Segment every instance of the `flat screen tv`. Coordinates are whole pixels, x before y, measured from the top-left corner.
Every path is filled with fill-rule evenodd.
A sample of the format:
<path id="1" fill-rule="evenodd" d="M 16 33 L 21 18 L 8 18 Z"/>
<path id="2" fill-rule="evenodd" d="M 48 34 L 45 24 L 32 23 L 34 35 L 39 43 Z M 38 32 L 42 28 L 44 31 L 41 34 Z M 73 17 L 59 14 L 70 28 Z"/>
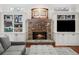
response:
<path id="1" fill-rule="evenodd" d="M 75 32 L 75 20 L 57 20 L 57 32 Z"/>

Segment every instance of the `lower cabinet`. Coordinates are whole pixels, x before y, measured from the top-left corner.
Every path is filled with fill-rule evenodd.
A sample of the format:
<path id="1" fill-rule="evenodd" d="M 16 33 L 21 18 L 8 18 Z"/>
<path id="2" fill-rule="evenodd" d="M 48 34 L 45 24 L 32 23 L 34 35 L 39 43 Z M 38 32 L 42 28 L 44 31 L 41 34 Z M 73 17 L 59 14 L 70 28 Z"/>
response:
<path id="1" fill-rule="evenodd" d="M 25 42 L 26 40 L 26 39 L 25 35 L 26 37 L 25 33 L 5 33 L 9 36 L 10 40 L 10 41 L 15 42 Z"/>
<path id="2" fill-rule="evenodd" d="M 72 34 L 68 33 L 70 34 L 66 33 L 66 34 L 57 33 L 55 34 L 54 35 L 54 39 L 56 44 L 54 45 L 61 46 L 77 46 L 78 45 L 79 47 L 79 34 Z"/>
<path id="3" fill-rule="evenodd" d="M 15 32 L 14 37 L 14 41 L 19 42 L 25 42 L 26 38 L 25 39 L 25 34 L 23 33 L 18 33 L 16 34 Z"/>

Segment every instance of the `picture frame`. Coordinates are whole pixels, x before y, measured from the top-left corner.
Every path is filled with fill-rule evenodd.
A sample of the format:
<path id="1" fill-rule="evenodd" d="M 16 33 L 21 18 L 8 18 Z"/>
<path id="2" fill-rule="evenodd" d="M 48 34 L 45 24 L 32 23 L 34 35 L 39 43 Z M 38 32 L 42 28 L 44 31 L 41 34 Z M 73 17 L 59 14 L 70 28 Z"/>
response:
<path id="1" fill-rule="evenodd" d="M 34 20 L 34 18 L 42 18 L 45 19 L 43 18 L 47 19 L 48 17 L 48 9 L 46 8 L 34 8 L 31 10 L 32 14 L 31 16 Z"/>
<path id="2" fill-rule="evenodd" d="M 22 32 L 22 28 L 14 28 L 14 32 Z"/>
<path id="3" fill-rule="evenodd" d="M 60 20 L 64 20 L 65 19 L 65 15 L 57 15 L 57 19 Z"/>
<path id="4" fill-rule="evenodd" d="M 22 15 L 14 15 L 14 23 L 22 23 Z"/>
<path id="5" fill-rule="evenodd" d="M 5 32 L 13 32 L 13 28 L 8 27 L 7 29 L 5 26 L 4 31 Z"/>
<path id="6" fill-rule="evenodd" d="M 22 24 L 14 24 L 14 32 L 22 32 Z"/>
<path id="7" fill-rule="evenodd" d="M 65 15 L 65 19 L 67 20 L 71 20 L 72 19 L 72 15 Z"/>
<path id="8" fill-rule="evenodd" d="M 4 15 L 4 20 L 7 21 L 12 21 L 13 19 L 13 15 Z"/>
<path id="9" fill-rule="evenodd" d="M 12 27 L 13 25 L 13 15 L 4 15 L 4 27 Z"/>

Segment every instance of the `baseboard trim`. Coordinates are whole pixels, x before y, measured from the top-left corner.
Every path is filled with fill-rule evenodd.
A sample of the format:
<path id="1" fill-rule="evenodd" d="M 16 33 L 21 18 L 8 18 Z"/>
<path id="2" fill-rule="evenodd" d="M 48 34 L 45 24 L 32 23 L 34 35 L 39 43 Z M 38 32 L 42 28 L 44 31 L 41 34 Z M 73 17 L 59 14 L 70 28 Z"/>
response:
<path id="1" fill-rule="evenodd" d="M 25 45 L 25 42 L 11 42 L 11 45 Z"/>
<path id="2" fill-rule="evenodd" d="M 79 47 L 79 45 L 55 45 L 55 47 Z"/>

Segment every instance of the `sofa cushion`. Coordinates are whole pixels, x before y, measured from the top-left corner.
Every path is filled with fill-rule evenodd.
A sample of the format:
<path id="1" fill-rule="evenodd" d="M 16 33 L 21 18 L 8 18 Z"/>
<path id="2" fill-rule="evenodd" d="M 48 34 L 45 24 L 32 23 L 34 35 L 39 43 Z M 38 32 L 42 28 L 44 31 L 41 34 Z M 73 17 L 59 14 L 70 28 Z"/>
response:
<path id="1" fill-rule="evenodd" d="M 9 37 L 7 36 L 5 37 L 0 37 L 0 40 L 4 49 L 6 50 L 10 45 L 11 47 L 11 42 L 9 41 Z"/>
<path id="2" fill-rule="evenodd" d="M 1 42 L 0 45 L 0 53 L 1 55 L 4 51 L 4 47 L 3 49 Z"/>

